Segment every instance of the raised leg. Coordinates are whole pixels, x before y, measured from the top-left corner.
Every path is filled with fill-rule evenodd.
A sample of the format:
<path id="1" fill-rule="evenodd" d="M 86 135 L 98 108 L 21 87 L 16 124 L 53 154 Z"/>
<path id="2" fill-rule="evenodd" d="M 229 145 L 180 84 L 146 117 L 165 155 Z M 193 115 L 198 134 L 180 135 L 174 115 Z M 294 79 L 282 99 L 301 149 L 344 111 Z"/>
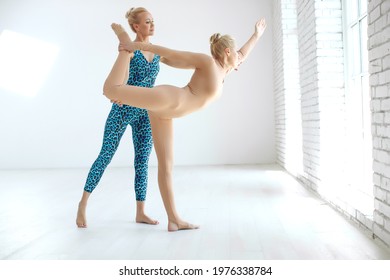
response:
<path id="1" fill-rule="evenodd" d="M 146 109 L 155 112 L 155 113 L 160 112 L 166 113 L 170 111 L 174 111 L 178 106 L 181 101 L 184 89 L 175 86 L 163 85 L 152 88 L 138 87 L 124 84 L 123 77 L 127 72 L 129 55 L 128 51 L 120 51 L 116 60 L 105 82 L 103 90 L 106 97 L 113 101 L 139 108 Z"/>
<path id="2" fill-rule="evenodd" d="M 184 94 L 185 90 L 183 88 L 167 85 L 163 85 L 152 88 L 137 87 L 123 84 L 123 76 L 127 71 L 129 55 L 127 51 L 120 51 L 111 71 L 105 82 L 103 91 L 107 98 L 114 101 L 136 107 L 146 109 L 160 116 L 174 116 L 178 107 L 182 107 L 182 102 L 185 102 Z M 155 47 L 157 48 L 150 51 L 160 51 L 170 57 L 170 59 L 177 61 L 182 61 L 179 63 L 196 63 L 200 66 L 201 57 L 208 57 L 200 54 L 175 51 L 161 47 Z M 121 42 L 132 42 L 125 31 L 118 25 L 113 25 L 113 28 Z M 203 71 L 206 76 L 208 71 Z M 150 46 L 154 49 L 154 44 Z"/>
<path id="3" fill-rule="evenodd" d="M 113 87 L 116 87 L 124 85 L 123 77 L 127 74 L 128 66 L 129 68 L 128 62 L 129 64 L 130 53 L 126 51 L 120 51 L 116 60 L 104 84 L 103 91 L 105 95 L 111 91 Z M 119 24 L 113 28 L 120 42 L 131 43 L 131 39 L 125 31 Z M 108 96 L 108 98 L 113 99 Z"/>
<path id="4" fill-rule="evenodd" d="M 128 63 L 130 55 L 128 52 L 124 51 L 120 51 L 116 60 L 104 84 L 103 90 L 104 94 L 108 95 L 107 94 L 113 87 L 117 87 L 125 84 L 123 78 L 126 74 L 127 73 Z"/>
<path id="5" fill-rule="evenodd" d="M 200 227 L 189 223 L 181 219 L 178 214 L 175 205 L 172 181 L 173 155 L 173 123 L 172 119 L 161 119 L 151 114 L 149 114 L 152 127 L 152 131 L 155 149 L 158 161 L 158 182 L 161 195 L 168 218 L 168 231 L 173 231 L 189 229 L 196 229 Z"/>
<path id="6" fill-rule="evenodd" d="M 130 37 L 123 27 L 119 24 L 113 23 L 111 26 L 113 30 L 117 36 L 121 44 L 127 44 L 132 42 L 131 38 Z"/>

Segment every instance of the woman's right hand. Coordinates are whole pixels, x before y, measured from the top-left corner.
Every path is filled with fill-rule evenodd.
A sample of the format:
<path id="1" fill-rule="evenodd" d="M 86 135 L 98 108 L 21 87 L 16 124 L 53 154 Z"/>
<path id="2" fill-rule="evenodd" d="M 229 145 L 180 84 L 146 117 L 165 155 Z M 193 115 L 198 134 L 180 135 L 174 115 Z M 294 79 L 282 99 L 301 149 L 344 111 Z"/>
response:
<path id="1" fill-rule="evenodd" d="M 132 53 L 135 51 L 134 44 L 132 43 L 120 43 L 118 47 L 118 50 L 121 51 L 126 51 Z"/>

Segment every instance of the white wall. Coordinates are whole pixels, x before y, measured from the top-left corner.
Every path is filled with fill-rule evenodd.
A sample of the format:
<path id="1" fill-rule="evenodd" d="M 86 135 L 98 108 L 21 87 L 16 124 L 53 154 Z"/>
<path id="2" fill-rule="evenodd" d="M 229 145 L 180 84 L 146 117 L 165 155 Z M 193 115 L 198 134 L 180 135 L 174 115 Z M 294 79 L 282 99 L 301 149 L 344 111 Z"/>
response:
<path id="1" fill-rule="evenodd" d="M 235 37 L 239 46 L 247 40 L 253 31 L 255 21 L 261 17 L 267 17 L 269 27 L 247 62 L 241 66 L 240 71 L 227 77 L 222 98 L 204 110 L 175 121 L 175 161 L 177 165 L 268 163 L 275 161 L 274 137 L 271 16 L 271 0 L 246 0 L 244 5 L 232 0 L 199 0 L 193 1 L 171 0 L 161 1 L 79 0 L 0 0 L 0 31 L 9 30 L 52 43 L 59 47 L 59 53 L 51 70 L 41 89 L 35 97 L 24 97 L 0 88 L 0 169 L 8 168 L 89 167 L 95 159 L 100 149 L 105 121 L 112 105 L 102 94 L 102 84 L 117 54 L 117 41 L 110 28 L 110 24 L 115 21 L 127 25 L 124 14 L 132 6 L 143 6 L 148 8 L 155 18 L 157 32 L 151 42 L 178 49 L 209 53 L 208 39 L 213 32 L 228 33 Z M 162 65 L 156 84 L 172 84 L 183 87 L 188 81 L 192 71 L 173 69 Z M 111 166 L 127 166 L 132 164 L 133 155 L 130 126 L 122 140 Z M 156 165 L 154 151 L 150 163 Z M 23 84 L 23 75 L 19 80 Z M 30 46 L 25 46 L 27 53 Z"/>
<path id="2" fill-rule="evenodd" d="M 368 16 L 369 20 L 368 32 L 369 38 L 368 42 L 370 69 L 371 78 L 370 76 L 371 103 L 373 143 L 374 144 L 373 151 L 374 163 L 373 161 L 375 206 L 373 230 L 374 234 L 390 246 L 390 35 L 390 23 L 389 19 L 390 13 L 390 4 L 388 0 L 376 1 L 371 1 L 368 1 Z"/>

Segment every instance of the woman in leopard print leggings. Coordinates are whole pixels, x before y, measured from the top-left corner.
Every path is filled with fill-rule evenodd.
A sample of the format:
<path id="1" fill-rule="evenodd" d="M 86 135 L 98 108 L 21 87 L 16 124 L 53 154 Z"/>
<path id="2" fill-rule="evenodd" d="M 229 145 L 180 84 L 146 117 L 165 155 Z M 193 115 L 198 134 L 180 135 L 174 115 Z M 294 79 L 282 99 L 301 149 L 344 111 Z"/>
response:
<path id="1" fill-rule="evenodd" d="M 134 183 L 137 204 L 136 217 L 136 222 L 151 224 L 158 224 L 158 222 L 148 217 L 144 211 L 148 178 L 148 162 L 153 144 L 150 121 L 146 110 L 126 105 L 121 106 L 114 103 L 106 122 L 102 147 L 98 157 L 93 164 L 90 170 L 84 187 L 84 191 L 79 206 L 76 222 L 78 227 L 87 227 L 86 216 L 86 208 L 89 197 L 98 184 L 106 168 L 111 161 L 117 149 L 121 139 L 128 125 L 132 126 L 132 133 L 135 157 L 134 159 L 135 177 Z M 130 64 L 129 71 L 125 78 L 127 84 L 142 87 L 153 87 L 156 78 L 159 71 L 159 66 L 160 56 L 147 52 L 135 51 L 130 58 Z M 133 8 L 125 14 L 128 19 L 131 29 L 137 34 L 136 41 L 149 43 L 149 36 L 153 36 L 154 30 L 154 24 L 152 15 L 144 8 Z"/>

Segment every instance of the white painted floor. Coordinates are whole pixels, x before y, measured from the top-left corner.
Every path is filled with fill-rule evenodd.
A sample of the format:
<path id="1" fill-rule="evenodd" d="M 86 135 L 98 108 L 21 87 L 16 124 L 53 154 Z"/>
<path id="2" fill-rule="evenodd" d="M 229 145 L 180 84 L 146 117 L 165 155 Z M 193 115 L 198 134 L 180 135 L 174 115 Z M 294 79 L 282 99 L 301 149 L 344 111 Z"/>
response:
<path id="1" fill-rule="evenodd" d="M 91 197 L 88 210 L 88 229 L 78 229 L 75 224 L 76 211 L 88 169 L 13 171 L 0 171 L 0 259 L 23 260 L 49 260 L 53 259 L 92 260 L 142 260 L 149 259 L 172 260 L 176 259 L 189 260 L 263 259 L 272 260 L 317 260 L 340 259 L 356 260 L 365 259 L 390 259 L 390 250 L 336 212 L 299 184 L 277 166 L 215 166 L 211 167 L 175 167 L 174 179 L 178 211 L 185 220 L 202 225 L 199 230 L 170 233 L 166 231 L 166 217 L 158 190 L 155 167 L 150 169 L 147 203 L 147 213 L 161 222 L 155 226 L 134 223 L 135 205 L 132 183 L 133 173 L 131 168 L 108 168 L 100 184 Z"/>

